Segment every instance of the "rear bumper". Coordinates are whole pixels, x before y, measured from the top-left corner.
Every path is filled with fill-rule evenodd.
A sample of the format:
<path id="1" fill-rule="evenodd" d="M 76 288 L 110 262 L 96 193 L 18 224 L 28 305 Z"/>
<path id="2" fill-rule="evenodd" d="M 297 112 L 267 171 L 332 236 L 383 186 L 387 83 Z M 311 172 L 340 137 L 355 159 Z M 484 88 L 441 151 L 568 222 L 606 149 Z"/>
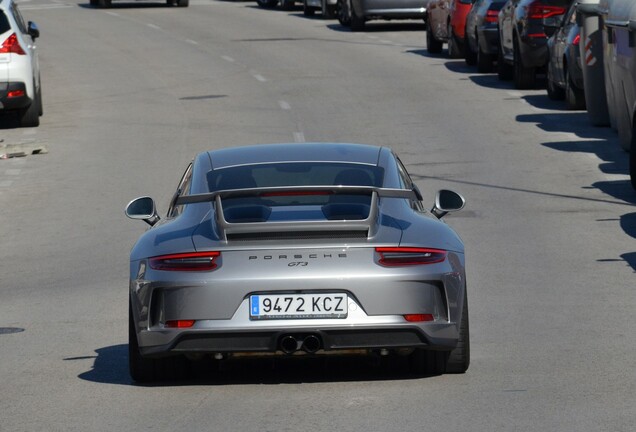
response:
<path id="1" fill-rule="evenodd" d="M 281 349 L 281 340 L 290 335 L 300 342 L 308 336 L 316 336 L 320 342 L 320 348 L 315 354 L 336 354 L 340 351 L 365 349 L 366 350 L 412 348 L 425 348 L 441 350 L 451 350 L 456 346 L 458 335 L 455 324 L 446 322 L 442 324 L 411 325 L 353 328 L 349 327 L 290 329 L 281 328 L 256 331 L 186 331 L 178 332 L 170 342 L 162 345 L 140 347 L 141 355 L 148 357 L 158 357 L 182 354 L 235 354 L 239 353 L 264 354 L 285 354 Z M 143 332 L 139 336 L 140 342 L 149 337 L 157 339 Z"/>
<path id="2" fill-rule="evenodd" d="M 28 97 L 27 89 L 25 83 L 19 82 L 0 82 L 0 109 L 8 110 L 12 110 L 26 108 L 32 103 L 32 99 Z M 9 97 L 9 92 L 18 92 L 22 95 L 13 97 Z"/>

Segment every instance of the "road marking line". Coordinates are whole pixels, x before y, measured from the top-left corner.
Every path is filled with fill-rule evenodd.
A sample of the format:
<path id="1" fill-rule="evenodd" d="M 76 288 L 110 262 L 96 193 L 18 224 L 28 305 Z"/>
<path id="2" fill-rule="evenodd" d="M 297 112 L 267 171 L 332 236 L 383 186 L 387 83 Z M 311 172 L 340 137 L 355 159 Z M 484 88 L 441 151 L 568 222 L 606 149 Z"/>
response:
<path id="1" fill-rule="evenodd" d="M 13 181 L 11 180 L 3 180 L 5 181 L 0 181 L 0 187 L 10 187 L 12 185 Z"/>
<path id="2" fill-rule="evenodd" d="M 522 97 L 524 96 L 521 92 L 515 91 L 508 91 L 507 94 L 512 97 Z"/>
<path id="3" fill-rule="evenodd" d="M 105 13 L 107 14 L 115 17 L 119 17 L 121 16 L 117 13 L 108 11 L 108 12 Z"/>
<path id="4" fill-rule="evenodd" d="M 161 30 L 162 29 L 158 26 L 154 24 L 148 23 L 149 24 L 145 24 L 149 27 L 157 30 Z"/>
<path id="5" fill-rule="evenodd" d="M 232 57 L 226 56 L 222 56 L 221 58 L 231 63 L 234 63 L 235 61 Z"/>
<path id="6" fill-rule="evenodd" d="M 190 39 L 187 39 L 186 42 L 194 45 L 198 45 L 198 42 L 195 41 Z"/>
<path id="7" fill-rule="evenodd" d="M 390 44 L 392 44 L 392 41 L 386 40 L 382 40 L 384 39 L 378 41 L 381 43 Z"/>
<path id="8" fill-rule="evenodd" d="M 279 106 L 284 110 L 290 110 L 291 108 L 290 104 L 288 102 L 284 101 L 279 101 Z"/>
<path id="9" fill-rule="evenodd" d="M 259 74 L 255 72 L 251 72 L 252 75 L 257 81 L 262 82 L 266 82 L 267 80 L 266 78 Z"/>
<path id="10" fill-rule="evenodd" d="M 294 132 L 293 134 L 294 138 L 294 141 L 298 143 L 301 143 L 305 142 L 305 138 L 303 133 L 301 132 Z"/>
<path id="11" fill-rule="evenodd" d="M 21 173 L 21 169 L 9 169 L 5 171 L 6 176 L 7 175 L 13 175 L 11 176 L 19 175 Z"/>

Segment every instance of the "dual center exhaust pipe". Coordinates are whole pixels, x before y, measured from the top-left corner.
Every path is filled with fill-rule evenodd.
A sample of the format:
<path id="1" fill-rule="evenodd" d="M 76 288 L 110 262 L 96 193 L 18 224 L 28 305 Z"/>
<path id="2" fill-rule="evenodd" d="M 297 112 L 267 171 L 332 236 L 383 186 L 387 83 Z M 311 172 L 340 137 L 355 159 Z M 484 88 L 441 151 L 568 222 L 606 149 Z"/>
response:
<path id="1" fill-rule="evenodd" d="M 314 335 L 309 335 L 304 337 L 304 338 L 291 335 L 287 335 L 281 338 L 280 345 L 280 349 L 286 354 L 292 354 L 298 350 L 302 350 L 308 354 L 312 354 L 318 351 L 321 347 L 321 343 L 320 338 Z"/>

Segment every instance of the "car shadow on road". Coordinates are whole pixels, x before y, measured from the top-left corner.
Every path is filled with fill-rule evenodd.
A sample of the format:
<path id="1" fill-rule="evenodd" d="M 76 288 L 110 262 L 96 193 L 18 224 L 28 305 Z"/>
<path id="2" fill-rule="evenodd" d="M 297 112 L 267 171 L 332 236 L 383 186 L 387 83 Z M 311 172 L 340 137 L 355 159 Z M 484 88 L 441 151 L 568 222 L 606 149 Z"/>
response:
<path id="1" fill-rule="evenodd" d="M 355 356 L 348 357 L 320 356 L 301 358 L 253 358 L 219 362 L 212 359 L 188 362 L 187 374 L 185 379 L 154 384 L 159 385 L 175 386 L 208 384 L 213 385 L 280 384 L 332 382 L 344 382 L 398 380 L 406 380 L 430 377 L 431 375 L 417 374 L 410 371 L 408 357 L 393 355 L 384 357 L 369 357 Z M 122 344 L 97 349 L 92 368 L 77 377 L 83 380 L 98 383 L 126 385 L 136 385 L 129 376 L 128 367 L 128 344 Z M 65 361 L 86 360 L 87 357 L 64 358 Z"/>
<path id="2" fill-rule="evenodd" d="M 542 113 L 518 116 L 517 121 L 525 123 L 534 123 L 541 129 L 547 132 L 571 134 L 581 139 L 541 143 L 545 147 L 562 152 L 575 153 L 585 153 L 595 155 L 600 161 L 598 167 L 599 171 L 607 175 L 629 175 L 629 167 L 628 154 L 622 150 L 619 144 L 617 135 L 612 129 L 592 126 L 589 122 L 587 111 L 568 111 L 570 112 Z M 607 203 L 616 205 L 616 213 L 620 214 L 623 209 L 636 206 L 636 193 L 632 187 L 629 179 L 620 179 L 612 180 L 608 176 L 608 180 L 599 181 L 588 185 L 581 185 L 582 189 L 597 189 L 614 200 L 606 200 Z M 630 212 L 609 221 L 603 220 L 598 222 L 606 222 L 617 221 L 625 233 L 636 240 L 636 213 Z M 559 102 L 551 101 L 546 97 L 532 96 L 526 96 L 527 101 L 538 108 L 547 109 L 553 109 L 552 105 Z M 636 252 L 630 252 L 620 255 L 620 259 L 624 260 L 630 267 L 636 271 Z M 609 258 L 598 261 L 615 261 L 619 258 Z"/>
<path id="3" fill-rule="evenodd" d="M 0 113 L 0 130 L 20 128 L 21 127 L 19 119 L 16 113 L 9 112 Z"/>
<path id="4" fill-rule="evenodd" d="M 114 1 L 109 8 L 104 10 L 115 9 L 130 9 L 153 8 L 171 8 L 176 6 L 169 5 L 164 1 L 158 0 L 153 2 L 149 2 L 145 0 L 139 1 L 125 1 L 127 2 Z M 90 5 L 90 3 L 79 3 L 78 6 L 85 9 L 104 9 L 97 6 Z"/>

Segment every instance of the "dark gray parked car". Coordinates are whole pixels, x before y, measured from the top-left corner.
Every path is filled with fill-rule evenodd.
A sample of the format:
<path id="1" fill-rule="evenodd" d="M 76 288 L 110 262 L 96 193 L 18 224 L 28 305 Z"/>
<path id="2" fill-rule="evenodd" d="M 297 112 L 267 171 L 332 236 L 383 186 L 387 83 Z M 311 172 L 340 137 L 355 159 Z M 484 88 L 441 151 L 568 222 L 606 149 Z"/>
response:
<path id="1" fill-rule="evenodd" d="M 505 3 L 505 0 L 476 0 L 467 17 L 466 22 L 465 40 L 464 44 L 465 48 L 465 59 L 467 64 L 472 65 L 477 64 L 478 71 L 484 73 L 492 72 L 494 62 L 497 58 L 499 50 L 498 16 L 499 12 Z"/>
<path id="2" fill-rule="evenodd" d="M 549 59 L 547 47 L 547 36 L 544 29 L 544 25 L 558 25 L 562 20 L 569 6 L 573 0 L 508 0 L 499 14 L 500 48 L 498 68 L 499 78 L 503 80 L 514 79 L 515 87 L 519 89 L 526 89 L 535 87 L 537 73 L 544 71 Z"/>
<path id="3" fill-rule="evenodd" d="M 560 26 L 551 28 L 546 26 L 546 32 L 554 32 L 548 41 L 549 61 L 547 68 L 547 88 L 548 96 L 554 100 L 566 100 L 569 109 L 578 110 L 585 109 L 585 99 L 580 50 L 580 29 L 577 23 L 577 5 L 574 1 Z"/>
<path id="4" fill-rule="evenodd" d="M 336 15 L 339 21 L 342 25 L 350 27 L 352 31 L 360 31 L 364 30 L 366 21 L 382 19 L 386 20 L 403 19 L 426 19 L 427 7 L 430 0 L 338 0 L 336 11 Z"/>
<path id="5" fill-rule="evenodd" d="M 165 216 L 160 220 L 151 197 L 134 199 L 125 210 L 129 217 L 145 220 L 152 227 L 137 241 L 130 254 L 129 360 L 131 377 L 140 382 L 160 380 L 187 372 L 190 361 L 211 361 L 243 356 L 344 355 L 409 355 L 416 370 L 428 373 L 464 373 L 469 365 L 469 335 L 464 250 L 460 237 L 440 219 L 447 212 L 462 209 L 465 200 L 453 191 L 440 191 L 430 212 L 423 207 L 421 196 L 399 159 L 389 148 L 349 144 L 307 143 L 260 145 L 199 153 L 185 172 Z"/>

